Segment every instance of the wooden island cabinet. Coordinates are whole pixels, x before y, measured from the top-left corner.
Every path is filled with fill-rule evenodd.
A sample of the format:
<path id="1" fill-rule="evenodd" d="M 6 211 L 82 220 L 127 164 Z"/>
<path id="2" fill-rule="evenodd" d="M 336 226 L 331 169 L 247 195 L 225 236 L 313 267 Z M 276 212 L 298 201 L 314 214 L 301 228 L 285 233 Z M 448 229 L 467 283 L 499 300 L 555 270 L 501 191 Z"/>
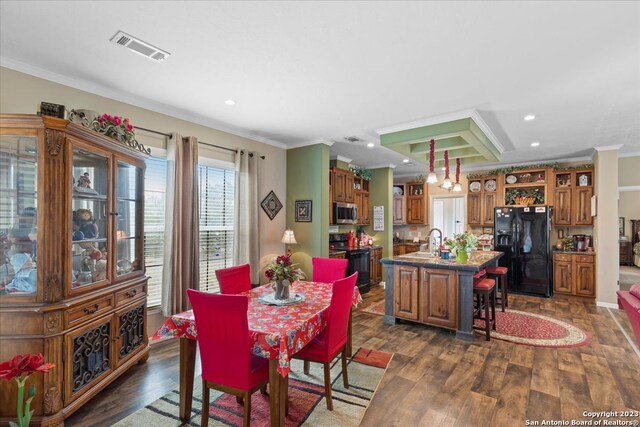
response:
<path id="1" fill-rule="evenodd" d="M 146 313 L 147 280 L 143 252 L 144 149 L 136 149 L 75 123 L 46 116 L 2 114 L 0 118 L 0 234 L 0 343 L 0 360 L 8 360 L 17 354 L 42 353 L 45 361 L 56 365 L 48 374 L 31 374 L 26 386 L 35 385 L 37 392 L 30 406 L 34 411 L 31 425 L 62 425 L 67 417 L 129 368 L 148 357 Z M 14 381 L 0 381 L 0 424 L 16 420 L 16 395 Z"/>

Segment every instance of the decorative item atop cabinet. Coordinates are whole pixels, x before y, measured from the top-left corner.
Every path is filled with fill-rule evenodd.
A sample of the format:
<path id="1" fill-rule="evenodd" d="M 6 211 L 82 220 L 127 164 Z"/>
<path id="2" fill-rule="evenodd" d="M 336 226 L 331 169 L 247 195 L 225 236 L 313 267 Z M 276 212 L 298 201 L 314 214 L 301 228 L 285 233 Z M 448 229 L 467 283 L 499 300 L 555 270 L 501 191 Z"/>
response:
<path id="1" fill-rule="evenodd" d="M 30 407 L 35 411 L 32 422 L 44 425 L 61 425 L 67 417 L 132 366 L 148 357 L 146 314 L 147 278 L 144 273 L 143 232 L 145 154 L 140 151 L 76 123 L 47 116 L 1 114 L 0 119 L 0 205 L 4 207 L 0 212 L 0 359 L 6 360 L 18 353 L 43 353 L 44 359 L 56 365 L 56 369 L 35 377 L 36 393 Z M 0 420 L 16 419 L 15 405 L 0 405 Z M 0 381 L 0 396 L 11 396 L 10 383 Z"/>
<path id="2" fill-rule="evenodd" d="M 593 220 L 591 213 L 591 198 L 593 194 L 593 189 L 594 175 L 593 168 L 586 167 L 579 169 L 557 169 L 554 174 L 554 225 L 558 226 L 583 225 L 593 225 Z"/>
<path id="3" fill-rule="evenodd" d="M 508 206 L 511 205 L 543 205 L 549 203 L 548 196 L 548 189 L 549 179 L 552 175 L 552 168 L 540 168 L 538 169 L 530 169 L 518 171 L 514 170 L 502 176 L 502 183 L 504 187 L 504 205 Z"/>

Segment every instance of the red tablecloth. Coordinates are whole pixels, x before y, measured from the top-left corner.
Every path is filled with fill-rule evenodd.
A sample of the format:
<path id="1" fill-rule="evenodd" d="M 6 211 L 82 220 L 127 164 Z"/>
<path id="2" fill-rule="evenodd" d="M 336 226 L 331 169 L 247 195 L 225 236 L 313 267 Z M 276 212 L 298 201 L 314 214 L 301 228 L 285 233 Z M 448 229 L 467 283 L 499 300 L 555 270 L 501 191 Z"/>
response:
<path id="1" fill-rule="evenodd" d="M 322 313 L 330 306 L 332 290 L 332 285 L 328 283 L 297 281 L 292 286 L 292 292 L 302 294 L 306 297 L 303 302 L 287 306 L 276 306 L 264 304 L 258 300 L 258 296 L 273 292 L 271 285 L 265 285 L 243 293 L 249 295 L 248 324 L 251 339 L 252 351 L 256 355 L 269 359 L 278 358 L 278 372 L 283 376 L 287 376 L 290 369 L 290 357 L 301 349 L 321 332 L 326 327 L 326 320 Z M 171 316 L 156 332 L 151 340 L 181 337 L 196 339 L 196 331 L 193 310 Z M 353 305 L 357 306 L 363 300 L 356 286 L 353 297 Z"/>

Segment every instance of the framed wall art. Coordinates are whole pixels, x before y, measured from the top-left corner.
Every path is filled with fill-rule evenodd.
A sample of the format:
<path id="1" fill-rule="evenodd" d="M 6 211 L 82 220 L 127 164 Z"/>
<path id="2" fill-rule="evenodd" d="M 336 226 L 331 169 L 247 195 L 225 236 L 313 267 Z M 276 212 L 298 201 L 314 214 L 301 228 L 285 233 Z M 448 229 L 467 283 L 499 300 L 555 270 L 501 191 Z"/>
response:
<path id="1" fill-rule="evenodd" d="M 295 200 L 295 222 L 312 222 L 312 200 Z"/>

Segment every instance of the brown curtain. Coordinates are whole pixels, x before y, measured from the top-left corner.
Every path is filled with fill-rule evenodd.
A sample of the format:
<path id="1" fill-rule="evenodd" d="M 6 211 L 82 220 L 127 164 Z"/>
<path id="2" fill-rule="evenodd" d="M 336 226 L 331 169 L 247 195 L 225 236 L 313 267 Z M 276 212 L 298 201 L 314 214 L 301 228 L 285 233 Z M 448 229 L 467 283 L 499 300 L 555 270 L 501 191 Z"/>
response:
<path id="1" fill-rule="evenodd" d="M 259 229 L 259 171 L 260 153 L 239 149 L 236 155 L 235 163 L 236 167 L 235 197 L 234 251 L 233 258 L 234 265 L 250 263 L 251 281 L 254 285 L 260 282 Z"/>
<path id="2" fill-rule="evenodd" d="M 199 289 L 199 196 L 198 173 L 198 145 L 196 137 L 184 137 L 173 133 L 168 142 L 167 153 L 167 186 L 165 216 L 166 226 L 162 296 L 162 307 L 163 315 L 167 316 L 187 310 L 190 306 L 186 292 L 188 288 Z"/>

